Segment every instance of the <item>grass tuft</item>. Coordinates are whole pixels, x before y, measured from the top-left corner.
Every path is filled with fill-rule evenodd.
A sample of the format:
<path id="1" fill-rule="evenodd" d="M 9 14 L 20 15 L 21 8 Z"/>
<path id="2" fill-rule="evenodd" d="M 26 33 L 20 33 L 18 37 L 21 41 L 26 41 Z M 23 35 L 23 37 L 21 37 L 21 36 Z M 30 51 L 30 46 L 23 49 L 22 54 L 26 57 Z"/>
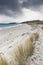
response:
<path id="1" fill-rule="evenodd" d="M 1 54 L 0 56 L 0 65 L 8 65 L 7 61 L 6 60 Z"/>
<path id="2" fill-rule="evenodd" d="M 33 50 L 33 46 L 31 40 L 28 39 L 27 38 L 23 44 L 19 44 L 19 45 L 15 54 L 16 59 L 19 63 L 19 65 L 24 65 L 24 61 L 27 60 L 28 57 L 32 55 Z"/>
<path id="3" fill-rule="evenodd" d="M 36 41 L 38 39 L 39 35 L 37 32 L 35 33 L 33 33 L 30 38 L 31 39 L 35 40 Z"/>
<path id="4" fill-rule="evenodd" d="M 12 52 L 12 55 L 15 60 L 16 58 L 16 60 L 18 63 L 18 65 L 25 65 L 25 61 L 27 61 L 28 57 L 32 55 L 34 48 L 33 43 L 34 39 L 36 41 L 38 39 L 39 35 L 38 33 L 33 33 L 28 39 L 24 40 L 23 39 L 23 43 L 22 41 L 18 43 L 20 44 L 17 45 L 16 51 L 14 53 L 15 48 Z"/>

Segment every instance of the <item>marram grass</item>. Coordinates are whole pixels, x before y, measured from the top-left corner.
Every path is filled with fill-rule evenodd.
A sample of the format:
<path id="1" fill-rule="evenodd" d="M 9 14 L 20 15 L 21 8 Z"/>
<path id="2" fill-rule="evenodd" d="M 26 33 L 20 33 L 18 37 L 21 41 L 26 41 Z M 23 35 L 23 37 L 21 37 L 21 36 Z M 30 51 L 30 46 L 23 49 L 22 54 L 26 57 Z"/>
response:
<path id="1" fill-rule="evenodd" d="M 33 33 L 30 38 L 32 41 L 32 39 L 36 41 L 38 39 L 39 35 L 37 32 L 35 33 Z"/>
<path id="2" fill-rule="evenodd" d="M 2 55 L 0 55 L 0 65 L 8 65 L 8 64 L 4 56 Z"/>
<path id="3" fill-rule="evenodd" d="M 32 34 L 28 39 L 24 40 L 23 39 L 23 43 L 22 41 L 18 43 L 20 44 L 17 45 L 17 49 L 12 49 L 10 54 L 14 60 L 15 59 L 18 63 L 18 65 L 25 65 L 25 60 L 26 62 L 30 55 L 31 56 L 32 55 L 34 48 L 33 43 L 34 39 L 36 41 L 38 39 L 39 35 L 38 33 L 32 33 Z M 0 55 L 0 65 L 8 65 L 11 64 L 7 62 L 9 61 L 6 61 L 5 57 L 2 55 Z M 13 45 L 13 47 L 14 47 L 14 46 Z M 16 51 L 15 52 L 15 50 L 16 50 Z M 13 61 L 12 60 L 12 62 L 13 62 Z"/>
<path id="4" fill-rule="evenodd" d="M 33 46 L 32 42 L 33 44 L 33 39 L 37 40 L 36 39 L 38 38 L 38 34 L 37 33 L 33 33 L 30 38 L 25 40 L 24 43 L 19 45 L 17 49 L 17 52 L 15 54 L 16 59 L 19 63 L 19 65 L 24 65 L 24 60 L 28 60 L 26 59 L 32 54 L 33 50 Z"/>
<path id="5" fill-rule="evenodd" d="M 19 63 L 19 65 L 25 65 L 24 63 L 25 59 L 26 61 L 28 57 L 32 55 L 33 51 L 34 48 L 32 42 L 33 44 L 34 39 L 36 41 L 38 39 L 39 35 L 38 33 L 34 33 L 29 37 L 31 38 L 26 39 L 23 44 L 20 44 L 17 49 L 17 52 L 15 54 L 16 59 Z"/>

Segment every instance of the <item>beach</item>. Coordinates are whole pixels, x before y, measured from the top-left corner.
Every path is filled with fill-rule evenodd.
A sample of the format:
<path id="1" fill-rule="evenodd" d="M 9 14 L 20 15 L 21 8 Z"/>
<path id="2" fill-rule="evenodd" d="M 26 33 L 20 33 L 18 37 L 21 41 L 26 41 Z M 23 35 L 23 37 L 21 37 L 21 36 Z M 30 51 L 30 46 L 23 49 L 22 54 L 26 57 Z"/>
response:
<path id="1" fill-rule="evenodd" d="M 0 30 L 0 54 L 4 54 L 5 58 L 10 61 L 8 61 L 8 64 L 9 62 L 13 61 L 15 64 L 12 63 L 8 65 L 18 65 L 18 63 L 14 62 L 14 59 L 12 58 L 11 54 L 9 53 L 10 51 L 13 50 L 13 47 L 15 48 L 17 44 L 21 44 L 19 43 L 20 41 L 26 40 L 27 38 L 30 37 L 32 33 L 38 33 L 39 34 L 39 38 L 36 40 L 35 43 L 33 41 L 34 51 L 33 54 L 31 56 L 29 56 L 29 59 L 27 59 L 27 61 L 26 61 L 25 65 L 43 65 L 43 25 L 41 25 L 39 24 L 39 25 L 35 25 L 33 26 L 33 25 L 28 25 L 28 24 L 20 24 L 14 27 L 15 26 L 7 28 Z M 18 43 L 17 43 L 18 42 Z"/>

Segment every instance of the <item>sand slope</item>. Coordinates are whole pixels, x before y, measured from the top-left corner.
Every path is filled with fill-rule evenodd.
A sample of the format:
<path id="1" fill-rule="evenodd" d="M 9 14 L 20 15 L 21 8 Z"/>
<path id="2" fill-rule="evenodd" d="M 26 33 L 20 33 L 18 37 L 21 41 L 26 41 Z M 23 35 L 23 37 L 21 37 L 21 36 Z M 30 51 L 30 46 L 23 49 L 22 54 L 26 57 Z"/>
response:
<path id="1" fill-rule="evenodd" d="M 26 61 L 24 61 L 24 63 L 22 65 L 25 65 L 26 64 L 26 65 L 43 65 L 43 29 L 42 29 L 43 25 L 35 25 L 33 26 L 33 25 L 22 24 L 15 27 L 11 27 L 12 28 L 2 29 L 2 30 L 0 30 L 0 62 L 1 62 L 0 64 L 2 65 L 20 65 L 20 64 L 18 64 L 19 62 L 17 62 L 14 60 L 15 55 L 14 55 L 15 53 L 13 53 L 13 50 L 15 52 L 16 51 L 16 47 L 21 44 L 25 44 L 25 40 L 27 40 L 28 39 L 28 41 L 32 43 L 33 46 L 30 46 L 30 48 L 32 47 L 33 48 L 34 47 L 34 50 L 32 55 L 28 57 L 28 59 Z M 26 50 L 25 48 L 28 48 L 24 45 L 25 47 L 23 47 Z M 28 53 L 27 53 L 27 51 L 24 52 L 27 53 L 26 55 L 27 56 Z M 38 33 L 33 35 L 33 33 Z M 5 62 L 2 64 L 2 61 Z M 36 39 L 38 37 L 38 39 Z M 31 41 L 29 39 L 31 39 Z M 30 52 L 31 50 L 29 51 Z M 18 57 L 19 55 L 17 56 Z M 21 58 L 18 58 L 21 59 Z M 20 61 L 22 63 L 22 62 Z M 38 35 L 37 35 L 38 34 Z M 35 35 L 35 36 L 34 36 Z M 39 36 L 39 37 L 38 36 Z M 27 42 L 26 42 L 27 43 Z M 21 47 L 20 47 L 21 48 Z M 28 49 L 27 49 L 28 50 Z M 12 51 L 12 52 L 11 52 Z M 14 56 L 14 57 L 13 57 Z M 21 56 L 22 57 L 22 56 Z M 8 61 L 9 60 L 9 61 Z M 7 62 L 6 62 L 7 61 Z M 13 62 L 12 61 L 13 61 Z"/>

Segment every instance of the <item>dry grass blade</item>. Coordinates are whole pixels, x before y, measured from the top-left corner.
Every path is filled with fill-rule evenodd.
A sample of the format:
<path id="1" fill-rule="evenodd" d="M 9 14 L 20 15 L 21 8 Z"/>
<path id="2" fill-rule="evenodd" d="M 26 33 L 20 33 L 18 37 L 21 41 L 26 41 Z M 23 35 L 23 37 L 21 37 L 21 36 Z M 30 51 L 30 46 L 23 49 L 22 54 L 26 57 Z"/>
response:
<path id="1" fill-rule="evenodd" d="M 36 41 L 38 39 L 39 35 L 37 32 L 35 33 L 33 33 L 30 38 L 31 38 L 31 41 L 32 39 Z"/>
<path id="2" fill-rule="evenodd" d="M 33 50 L 33 46 L 30 40 L 29 39 L 25 39 L 27 40 L 23 43 L 25 44 L 21 44 L 19 45 L 15 54 L 16 59 L 19 63 L 19 65 L 24 65 L 24 61 L 27 60 L 28 57 L 32 54 Z"/>
<path id="3" fill-rule="evenodd" d="M 7 61 L 6 60 L 1 54 L 0 56 L 0 65 L 8 65 Z"/>
<path id="4" fill-rule="evenodd" d="M 23 40 L 23 43 L 22 41 L 18 43 L 20 44 L 17 45 L 16 51 L 14 52 L 15 49 L 13 49 L 12 54 L 13 58 L 17 60 L 16 61 L 18 62 L 18 65 L 25 65 L 25 61 L 29 58 L 28 57 L 32 55 L 34 47 L 33 44 L 34 39 L 36 41 L 38 39 L 39 35 L 38 33 L 33 33 L 30 37 L 30 38 Z"/>

